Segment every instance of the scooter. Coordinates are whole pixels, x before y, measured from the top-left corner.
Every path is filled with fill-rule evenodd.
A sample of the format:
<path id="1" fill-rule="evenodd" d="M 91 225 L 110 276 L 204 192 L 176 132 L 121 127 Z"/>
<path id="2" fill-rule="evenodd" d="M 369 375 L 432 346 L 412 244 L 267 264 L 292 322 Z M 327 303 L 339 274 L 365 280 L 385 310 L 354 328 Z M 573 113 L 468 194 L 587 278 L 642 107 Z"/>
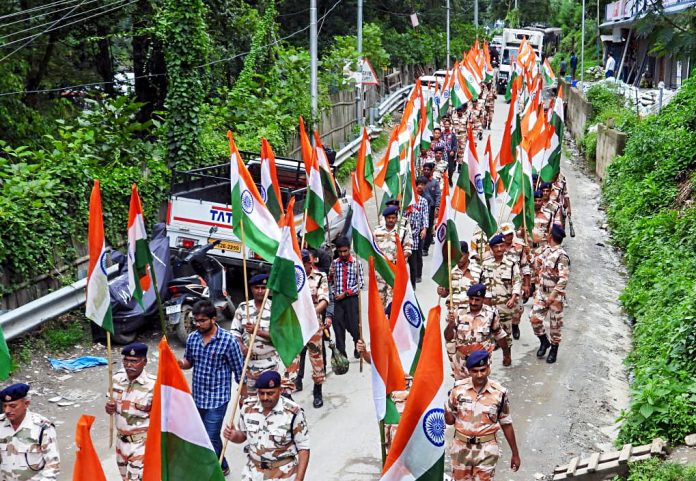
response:
<path id="1" fill-rule="evenodd" d="M 184 258 L 178 263 L 177 268 L 188 263 L 196 275 L 174 278 L 168 284 L 168 289 L 171 296 L 170 300 L 165 303 L 165 309 L 168 327 L 175 330 L 178 340 L 185 344 L 189 334 L 194 330 L 192 309 L 194 304 L 199 300 L 210 299 L 216 307 L 218 320 L 231 319 L 235 310 L 235 306 L 228 294 L 226 284 L 226 268 L 216 257 L 207 254 L 222 241 L 216 240 L 207 244 L 192 248 Z M 211 234 L 217 229 L 213 228 Z"/>

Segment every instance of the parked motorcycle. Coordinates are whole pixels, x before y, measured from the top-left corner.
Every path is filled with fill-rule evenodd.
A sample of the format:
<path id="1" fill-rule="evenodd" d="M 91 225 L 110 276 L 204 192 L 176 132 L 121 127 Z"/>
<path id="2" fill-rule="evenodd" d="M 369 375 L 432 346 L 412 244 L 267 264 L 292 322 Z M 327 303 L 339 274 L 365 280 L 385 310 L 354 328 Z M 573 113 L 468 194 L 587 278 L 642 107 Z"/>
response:
<path id="1" fill-rule="evenodd" d="M 165 310 L 168 328 L 174 329 L 180 342 L 185 344 L 189 334 L 194 330 L 192 309 L 194 304 L 199 300 L 210 299 L 216 307 L 218 320 L 231 319 L 235 311 L 235 307 L 227 291 L 227 269 L 216 257 L 207 254 L 222 241 L 217 240 L 195 247 L 188 251 L 183 259 L 178 259 L 177 268 L 188 264 L 196 275 L 173 278 L 168 284 L 170 299 L 165 304 Z M 211 235 L 218 229 L 214 227 L 210 231 Z"/>

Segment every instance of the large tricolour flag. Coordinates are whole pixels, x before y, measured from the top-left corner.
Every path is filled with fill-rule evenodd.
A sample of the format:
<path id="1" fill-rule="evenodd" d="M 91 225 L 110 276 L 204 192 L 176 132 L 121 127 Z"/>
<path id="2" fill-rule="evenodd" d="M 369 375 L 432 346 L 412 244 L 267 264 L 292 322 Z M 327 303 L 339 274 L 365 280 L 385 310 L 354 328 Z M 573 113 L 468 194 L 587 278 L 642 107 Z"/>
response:
<path id="1" fill-rule="evenodd" d="M 564 132 L 564 110 L 562 94 L 562 88 L 559 86 L 557 97 L 554 103 L 550 123 L 554 130 L 554 132 L 550 139 L 550 144 L 548 148 L 548 154 L 547 165 L 542 168 L 541 173 L 541 178 L 548 182 L 553 180 L 556 175 L 560 172 L 561 148 Z"/>
<path id="2" fill-rule="evenodd" d="M 143 481 L 224 481 L 224 477 L 217 457 L 197 409 L 187 382 L 165 337 L 159 342 L 159 362 L 145 447 Z"/>
<path id="3" fill-rule="evenodd" d="M 294 197 L 288 204 L 282 226 L 281 240 L 273 264 L 268 281 L 268 287 L 274 296 L 271 308 L 270 333 L 271 339 L 285 366 L 289 366 L 314 334 L 320 329 L 312 300 L 308 279 L 301 260 L 299 247 L 294 227 Z"/>
<path id="4" fill-rule="evenodd" d="M 128 228 L 128 279 L 129 291 L 136 300 L 141 303 L 143 294 L 149 289 L 151 281 L 149 271 L 152 260 L 152 258 L 149 248 L 141 204 L 136 184 L 133 184 L 130 202 Z"/>
<path id="5" fill-rule="evenodd" d="M 89 215 L 88 243 L 89 261 L 86 295 L 85 316 L 106 330 L 113 334 L 114 331 L 110 298 L 108 286 L 108 278 L 106 270 L 106 252 L 99 180 L 95 180 L 90 198 Z"/>
<path id="6" fill-rule="evenodd" d="M 325 239 L 325 230 L 324 225 L 327 212 L 324 196 L 325 193 L 320 171 L 316 157 L 316 149 L 313 154 L 308 177 L 307 188 L 304 210 L 305 210 L 304 238 L 307 244 L 314 248 L 320 248 Z"/>
<path id="7" fill-rule="evenodd" d="M 262 137 L 260 174 L 262 191 L 260 193 L 266 204 L 266 206 L 271 214 L 278 223 L 283 216 L 282 199 L 276 171 L 275 156 L 273 151 L 268 141 Z"/>
<path id="8" fill-rule="evenodd" d="M 450 286 L 450 272 L 461 256 L 461 250 L 455 222 L 454 221 L 454 215 L 449 192 L 447 172 L 445 173 L 440 208 L 436 225 L 435 236 L 435 242 L 432 266 L 432 278 L 439 285 L 448 289 Z"/>
<path id="9" fill-rule="evenodd" d="M 267 208 L 248 170 L 242 160 L 230 131 L 227 134 L 229 141 L 231 158 L 230 163 L 231 196 L 232 210 L 232 221 L 234 233 L 238 238 L 242 239 L 244 243 L 267 262 L 273 262 L 280 238 L 280 230 L 276 221 Z"/>
<path id="10" fill-rule="evenodd" d="M 445 432 L 444 406 L 446 395 L 444 380 L 443 353 L 440 330 L 441 307 L 437 306 L 430 310 L 424 336 L 421 357 L 414 375 L 413 385 L 383 469 L 381 481 L 442 481 L 444 476 Z"/>
<path id="11" fill-rule="evenodd" d="M 405 374 L 402 368 L 395 342 L 390 331 L 389 324 L 384 312 L 384 308 L 377 284 L 374 266 L 374 258 L 370 258 L 369 265 L 368 316 L 371 345 L 373 398 L 378 421 L 384 421 L 389 424 L 395 424 L 399 422 L 399 415 L 393 403 L 388 399 L 388 395 L 394 391 L 405 390 Z"/>

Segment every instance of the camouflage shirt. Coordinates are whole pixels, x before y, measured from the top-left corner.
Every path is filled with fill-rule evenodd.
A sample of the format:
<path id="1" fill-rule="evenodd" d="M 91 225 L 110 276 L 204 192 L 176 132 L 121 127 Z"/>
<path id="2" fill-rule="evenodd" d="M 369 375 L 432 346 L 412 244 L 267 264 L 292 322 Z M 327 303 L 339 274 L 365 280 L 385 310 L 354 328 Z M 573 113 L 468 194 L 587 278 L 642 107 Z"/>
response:
<path id="1" fill-rule="evenodd" d="M 464 354 L 469 355 L 465 348 L 470 345 L 473 348 L 482 348 L 492 352 L 495 348 L 495 341 L 505 338 L 507 334 L 501 326 L 496 308 L 484 304 L 478 313 L 474 314 L 470 311 L 468 307 L 458 309 L 455 327 L 455 335 L 454 339 L 456 348 L 460 350 Z"/>
<path id="2" fill-rule="evenodd" d="M 115 423 L 118 434 L 124 436 L 147 432 L 149 424 L 149 407 L 151 407 L 155 383 L 156 379 L 143 370 L 139 376 L 131 382 L 124 369 L 113 375 L 113 398 L 116 403 L 116 410 Z"/>
<path id="3" fill-rule="evenodd" d="M 561 245 L 554 246 L 546 246 L 535 259 L 535 268 L 539 285 L 543 292 L 548 292 L 555 291 L 560 295 L 564 296 L 566 291 L 569 275 L 570 264 L 569 257 Z"/>
<path id="4" fill-rule="evenodd" d="M 455 307 L 461 307 L 466 308 L 468 305 L 468 297 L 467 292 L 470 287 L 478 282 L 481 273 L 477 276 L 472 272 L 470 267 L 468 267 L 465 273 L 456 265 L 452 270 L 452 281 L 453 303 Z"/>
<path id="5" fill-rule="evenodd" d="M 374 234 L 375 241 L 382 252 L 391 262 L 396 262 L 396 237 L 397 229 L 388 230 L 385 226 L 381 225 L 375 229 Z M 399 237 L 403 247 L 404 254 L 406 257 L 410 256 L 412 252 L 413 241 L 409 224 L 408 229 L 408 234 L 404 231 L 404 236 L 399 228 Z"/>
<path id="6" fill-rule="evenodd" d="M 330 301 L 329 292 L 328 279 L 326 274 L 315 269 L 312 269 L 312 273 L 308 276 L 309 282 L 309 286 L 313 302 L 315 306 L 322 301 L 327 301 L 327 308 Z M 317 314 L 318 320 L 320 325 L 323 323 L 322 314 Z"/>
<path id="7" fill-rule="evenodd" d="M 303 410 L 293 401 L 281 396 L 278 402 L 268 415 L 264 415 L 262 406 L 256 397 L 248 398 L 242 407 L 239 420 L 239 430 L 245 433 L 247 437 L 247 443 L 245 450 L 251 459 L 260 462 L 270 462 L 296 457 L 299 450 L 309 450 L 309 439 L 307 422 Z"/>
<path id="8" fill-rule="evenodd" d="M 483 263 L 481 281 L 487 286 L 486 297 L 492 300 L 493 305 L 505 304 L 514 294 L 521 295 L 522 282 L 519 265 L 508 255 L 503 255 L 502 260 L 499 262 L 493 257 L 486 258 Z"/>
<path id="9" fill-rule="evenodd" d="M 561 215 L 561 207 L 556 201 L 549 201 L 541 207 L 539 211 L 535 213 L 534 225 L 532 233 L 534 242 L 537 243 L 546 243 L 546 237 L 550 231 L 554 223 L 560 224 L 562 222 Z"/>
<path id="10" fill-rule="evenodd" d="M 565 198 L 568 194 L 567 182 L 563 174 L 559 174 L 558 178 L 552 185 L 552 189 L 549 196 L 550 201 L 555 201 L 562 205 Z"/>
<path id="11" fill-rule="evenodd" d="M 60 459 L 57 444 L 57 437 L 54 425 L 45 417 L 27 410 L 25 417 L 16 432 L 3 413 L 0 417 L 0 478 L 4 481 L 43 481 L 56 480 L 60 472 Z"/>
<path id="12" fill-rule="evenodd" d="M 506 389 L 496 381 L 490 379 L 480 392 L 476 391 L 470 377 L 456 382 L 449 395 L 445 410 L 455 417 L 455 430 L 465 436 L 483 436 L 496 433 L 501 425 L 512 424 L 509 403 Z"/>
<path id="13" fill-rule="evenodd" d="M 505 253 L 520 265 L 520 272 L 522 276 L 526 276 L 531 275 L 531 258 L 524 240 L 517 237 L 515 237 L 511 246 Z"/>
<path id="14" fill-rule="evenodd" d="M 232 321 L 230 333 L 247 347 L 252 334 L 246 331 L 245 324 L 255 324 L 258 316 L 258 311 L 253 300 L 249 300 L 249 305 L 248 314 L 249 318 L 247 318 L 247 302 L 241 302 L 236 310 Z M 277 352 L 270 339 L 263 338 L 257 335 L 255 341 L 252 352 L 253 359 L 267 359 L 277 356 Z M 271 308 L 271 300 L 267 299 L 260 321 L 259 329 L 268 332 L 270 328 Z"/>

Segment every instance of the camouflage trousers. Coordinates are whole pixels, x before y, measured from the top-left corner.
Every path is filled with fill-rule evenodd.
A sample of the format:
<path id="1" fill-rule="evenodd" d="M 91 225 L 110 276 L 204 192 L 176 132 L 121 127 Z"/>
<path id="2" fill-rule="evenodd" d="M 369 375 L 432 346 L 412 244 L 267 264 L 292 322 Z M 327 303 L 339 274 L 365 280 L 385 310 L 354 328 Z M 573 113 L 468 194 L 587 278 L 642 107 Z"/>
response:
<path id="1" fill-rule="evenodd" d="M 542 289 L 536 289 L 533 305 L 530 316 L 530 321 L 536 336 L 541 336 L 545 334 L 545 329 L 544 322 L 548 313 L 549 319 L 549 333 L 551 344 L 558 345 L 561 341 L 561 331 L 563 324 L 564 296 L 558 296 L 553 300 L 549 300 L 550 292 L 542 292 Z"/>
<path id="2" fill-rule="evenodd" d="M 307 350 L 312 370 L 312 377 L 314 384 L 323 384 L 325 381 L 325 367 L 322 350 L 323 346 L 323 329 L 319 329 L 310 339 L 307 344 Z"/>
<path id="3" fill-rule="evenodd" d="M 140 481 L 143 475 L 143 471 L 145 450 L 145 441 L 137 443 L 125 442 L 117 437 L 116 444 L 116 459 L 118 468 L 123 481 Z"/>
<path id="4" fill-rule="evenodd" d="M 446 341 L 446 350 L 447 354 L 451 367 L 453 376 L 456 376 L 454 357 L 456 352 L 456 345 L 454 340 L 450 341 Z"/>
<path id="5" fill-rule="evenodd" d="M 383 302 L 384 309 L 391 303 L 392 299 L 392 288 L 380 277 L 382 276 L 377 276 L 377 280 L 378 290 L 381 298 Z"/>
<path id="6" fill-rule="evenodd" d="M 398 424 L 388 424 L 384 423 L 385 441 L 385 450 L 387 454 L 390 449 L 396 433 L 397 427 L 398 429 Z"/>
<path id="7" fill-rule="evenodd" d="M 512 347 L 513 342 L 512 331 L 512 327 L 514 314 L 517 307 L 511 309 L 507 307 L 505 302 L 503 302 L 494 306 L 498 312 L 501 326 L 507 335 L 507 342 L 509 347 Z"/>
<path id="8" fill-rule="evenodd" d="M 288 481 L 294 481 L 296 478 L 298 465 L 296 461 L 271 469 L 261 469 L 259 468 L 248 459 L 242 473 L 241 481 L 273 481 L 277 480 Z"/>
<path id="9" fill-rule="evenodd" d="M 283 372 L 283 364 L 279 356 L 276 354 L 264 359 L 253 359 L 249 361 L 245 385 L 245 393 L 244 398 L 256 394 L 256 381 L 263 372 L 270 370 L 275 370 L 279 372 Z M 299 356 L 297 356 L 290 365 L 285 370 L 282 376 L 281 383 L 284 394 L 292 394 L 295 389 L 295 382 L 299 369 Z"/>
<path id="10" fill-rule="evenodd" d="M 469 444 L 460 440 L 455 437 L 450 448 L 451 461 L 452 467 L 452 477 L 454 481 L 490 481 L 494 479 L 496 464 L 500 454 L 500 450 L 497 441 L 491 441 L 480 444 Z"/>
<path id="11" fill-rule="evenodd" d="M 522 316 L 524 312 L 524 305 L 522 301 L 522 298 L 520 296 L 517 306 L 513 309 L 512 320 L 512 325 L 520 325 Z M 512 333 L 508 332 L 508 336 Z"/>

